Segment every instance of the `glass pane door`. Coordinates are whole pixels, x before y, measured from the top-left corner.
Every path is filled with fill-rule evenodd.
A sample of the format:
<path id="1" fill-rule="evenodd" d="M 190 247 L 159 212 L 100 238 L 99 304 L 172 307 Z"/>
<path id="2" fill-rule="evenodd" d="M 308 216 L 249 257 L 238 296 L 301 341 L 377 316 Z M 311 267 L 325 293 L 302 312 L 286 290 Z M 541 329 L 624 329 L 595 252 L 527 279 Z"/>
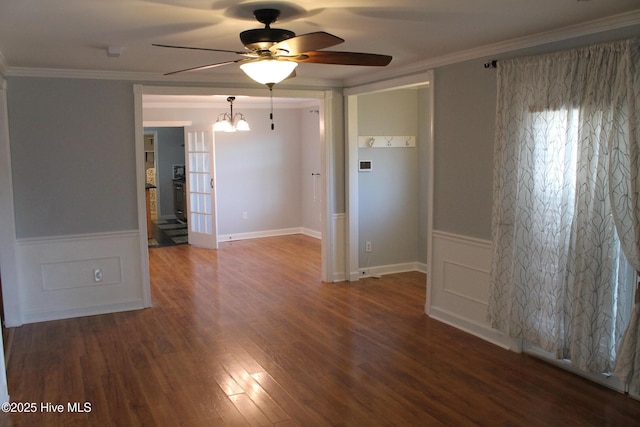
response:
<path id="1" fill-rule="evenodd" d="M 205 127 L 190 127 L 185 129 L 186 167 L 188 218 L 189 243 L 194 246 L 208 248 L 217 248 L 217 226 L 215 206 L 215 199 L 213 132 L 211 126 Z"/>

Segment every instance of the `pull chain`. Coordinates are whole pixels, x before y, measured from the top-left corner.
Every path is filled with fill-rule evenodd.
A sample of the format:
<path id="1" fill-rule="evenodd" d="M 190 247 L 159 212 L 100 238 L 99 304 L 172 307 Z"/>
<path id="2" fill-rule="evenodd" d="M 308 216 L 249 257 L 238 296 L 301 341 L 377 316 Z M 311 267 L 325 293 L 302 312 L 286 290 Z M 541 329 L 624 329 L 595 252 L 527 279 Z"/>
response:
<path id="1" fill-rule="evenodd" d="M 273 85 L 275 84 L 271 83 L 267 83 L 268 88 L 269 86 L 270 94 L 270 114 L 271 126 L 271 130 L 274 130 L 275 128 L 273 118 Z"/>

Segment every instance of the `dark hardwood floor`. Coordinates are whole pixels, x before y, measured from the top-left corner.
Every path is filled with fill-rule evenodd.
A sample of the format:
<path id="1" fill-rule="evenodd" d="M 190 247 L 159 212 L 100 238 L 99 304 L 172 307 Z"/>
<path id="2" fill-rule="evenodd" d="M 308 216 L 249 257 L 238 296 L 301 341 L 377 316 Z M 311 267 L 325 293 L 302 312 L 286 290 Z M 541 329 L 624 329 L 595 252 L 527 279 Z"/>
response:
<path id="1" fill-rule="evenodd" d="M 183 245 L 150 250 L 153 307 L 145 310 L 25 325 L 14 330 L 8 369 L 8 384 L 12 401 L 37 403 L 37 414 L 0 414 L 2 425 L 41 426 L 233 426 L 256 425 L 299 426 L 631 426 L 640 423 L 640 403 L 528 356 L 509 352 L 425 316 L 425 275 L 415 272 L 392 275 L 353 283 L 328 284 L 320 282 L 320 242 L 302 235 L 222 243 L 218 251 L 202 250 Z M 68 413 L 67 403 L 90 403 L 90 413 Z M 42 402 L 64 405 L 64 413 L 40 412 Z"/>

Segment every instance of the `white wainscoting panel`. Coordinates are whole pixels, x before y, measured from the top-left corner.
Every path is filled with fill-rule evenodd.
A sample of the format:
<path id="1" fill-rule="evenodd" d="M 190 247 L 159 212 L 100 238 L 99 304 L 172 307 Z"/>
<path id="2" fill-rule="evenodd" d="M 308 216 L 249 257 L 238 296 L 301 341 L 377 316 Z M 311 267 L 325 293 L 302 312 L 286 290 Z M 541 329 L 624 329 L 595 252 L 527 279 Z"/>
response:
<path id="1" fill-rule="evenodd" d="M 342 213 L 334 214 L 332 218 L 333 222 L 332 230 L 333 234 L 331 241 L 333 242 L 334 246 L 332 251 L 333 255 L 333 260 L 332 264 L 333 268 L 333 282 L 347 281 L 346 254 L 346 216 L 343 212 Z"/>
<path id="2" fill-rule="evenodd" d="M 20 300 L 23 323 L 29 323 L 143 308 L 142 277 L 140 267 L 139 233 L 135 231 L 127 232 L 106 233 L 38 239 L 22 239 L 17 241 L 18 266 L 20 281 Z M 97 268 L 101 271 L 102 281 L 94 281 L 94 273 Z"/>
<path id="3" fill-rule="evenodd" d="M 41 264 L 42 271 L 43 289 L 46 291 L 52 291 L 75 288 L 80 288 L 90 286 L 102 286 L 122 283 L 122 261 L 120 257 L 115 256 L 96 259 L 86 259 L 75 261 L 61 261 Z M 95 269 L 99 269 L 101 277 L 99 283 L 94 280 Z"/>
<path id="4" fill-rule="evenodd" d="M 430 290 L 430 299 L 425 310 L 430 316 L 505 348 L 517 350 L 519 345 L 501 333 L 491 328 L 487 320 L 487 309 L 489 290 L 489 273 L 491 262 L 491 242 L 437 231 L 433 231 L 432 276 Z"/>

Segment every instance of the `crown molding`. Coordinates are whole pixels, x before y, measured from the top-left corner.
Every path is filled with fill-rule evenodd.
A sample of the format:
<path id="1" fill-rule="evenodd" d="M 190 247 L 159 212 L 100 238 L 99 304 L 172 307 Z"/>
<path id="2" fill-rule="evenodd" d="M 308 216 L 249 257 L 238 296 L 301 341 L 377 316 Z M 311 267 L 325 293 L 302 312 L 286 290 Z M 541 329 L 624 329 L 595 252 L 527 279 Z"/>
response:
<path id="1" fill-rule="evenodd" d="M 199 74 L 190 74 L 186 73 L 179 76 L 165 76 L 158 73 L 91 70 L 48 68 L 12 67 L 6 66 L 5 76 L 13 77 L 63 78 L 109 80 L 144 82 L 159 82 L 176 84 L 189 83 L 204 83 L 218 87 L 255 87 L 257 83 L 251 81 L 242 75 L 235 76 L 221 75 L 215 77 Z M 342 87 L 343 82 L 339 80 L 323 79 L 295 78 L 295 82 L 280 82 L 277 87 L 304 87 L 315 88 Z"/>
<path id="2" fill-rule="evenodd" d="M 438 57 L 432 58 L 396 68 L 392 71 L 382 71 L 375 73 L 367 73 L 361 76 L 345 80 L 345 87 L 352 87 L 382 81 L 387 79 L 410 75 L 431 69 L 466 61 L 515 51 L 519 50 L 596 34 L 608 31 L 621 29 L 640 24 L 640 9 L 629 12 L 565 27 L 558 29 L 503 41 Z"/>
<path id="3" fill-rule="evenodd" d="M 225 110 L 229 108 L 229 103 L 225 100 L 217 100 L 185 101 L 187 102 L 175 101 L 159 102 L 144 100 L 144 109 L 223 109 Z M 315 100 L 288 98 L 282 98 L 278 97 L 273 99 L 273 105 L 279 109 L 295 109 L 317 107 L 319 102 Z M 266 97 L 261 98 L 257 97 L 251 97 L 250 103 L 244 104 L 234 104 L 234 108 L 239 111 L 260 110 L 268 109 L 272 106 L 270 99 Z"/>
<path id="4" fill-rule="evenodd" d="M 410 75 L 431 69 L 469 60 L 508 53 L 514 51 L 572 39 L 636 25 L 640 25 L 640 9 L 632 11 L 553 30 L 490 44 L 476 48 L 460 51 L 381 71 L 361 74 L 356 77 L 344 80 L 296 78 L 294 82 L 283 82 L 277 85 L 284 88 L 329 88 L 352 87 Z M 218 75 L 214 80 L 211 76 L 185 73 L 178 77 L 146 72 L 132 72 L 22 67 L 10 67 L 0 51 L 0 75 L 7 77 L 32 77 L 112 80 L 143 82 L 159 82 L 175 84 L 194 83 L 205 84 L 220 87 L 255 87 L 255 83 L 250 82 L 243 76 Z"/>
<path id="5" fill-rule="evenodd" d="M 187 127 L 192 125 L 192 121 L 143 121 L 143 128 L 160 127 Z"/>

